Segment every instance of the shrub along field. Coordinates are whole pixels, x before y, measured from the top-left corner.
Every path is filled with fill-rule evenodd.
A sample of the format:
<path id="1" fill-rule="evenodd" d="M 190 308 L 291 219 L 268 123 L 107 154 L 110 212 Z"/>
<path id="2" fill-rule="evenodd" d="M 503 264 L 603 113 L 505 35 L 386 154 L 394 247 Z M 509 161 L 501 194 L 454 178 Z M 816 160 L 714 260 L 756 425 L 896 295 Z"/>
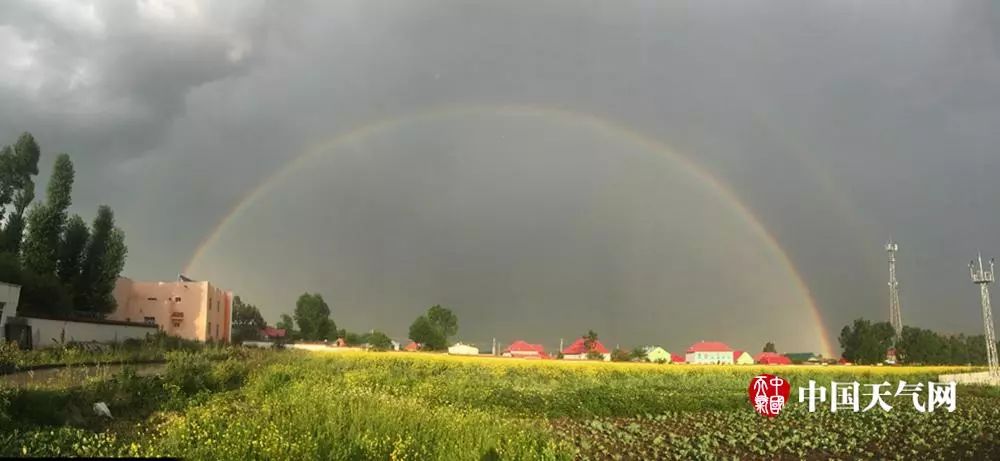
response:
<path id="1" fill-rule="evenodd" d="M 829 413 L 829 407 L 811 414 L 797 400 L 797 388 L 812 379 L 822 386 L 837 381 L 925 383 L 957 368 L 693 366 L 463 358 L 414 353 L 342 353 L 326 355 L 287 351 L 258 351 L 230 348 L 213 350 L 213 362 L 205 352 L 170 352 L 163 376 L 139 376 L 127 369 L 112 378 L 65 389 L 5 389 L 2 398 L 0 455 L 170 455 L 196 459 L 413 459 L 417 460 L 556 459 L 715 459 L 720 457 L 752 459 L 855 458 L 1000 459 L 1000 393 L 994 388 L 959 387 L 956 412 L 917 413 L 907 400 L 886 399 L 895 407 L 889 413 L 876 408 L 865 413 Z M 766 370 L 792 381 L 792 399 L 781 416 L 768 420 L 753 413 L 745 392 L 752 376 Z M 95 401 L 107 401 L 116 419 L 98 418 L 89 408 Z"/>

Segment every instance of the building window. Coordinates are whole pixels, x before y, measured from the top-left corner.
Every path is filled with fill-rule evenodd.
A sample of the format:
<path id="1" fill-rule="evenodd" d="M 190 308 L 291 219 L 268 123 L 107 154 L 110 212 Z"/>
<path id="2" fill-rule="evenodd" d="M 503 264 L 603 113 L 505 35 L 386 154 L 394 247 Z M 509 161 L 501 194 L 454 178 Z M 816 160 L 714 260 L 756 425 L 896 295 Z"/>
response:
<path id="1" fill-rule="evenodd" d="M 158 299 L 155 297 L 148 297 L 147 300 L 150 301 L 155 301 Z"/>
<path id="2" fill-rule="evenodd" d="M 146 316 L 145 318 L 144 316 L 144 323 L 150 325 L 154 325 L 156 324 L 156 320 L 155 317 Z"/>
<path id="3" fill-rule="evenodd" d="M 172 323 L 173 327 L 180 327 L 181 323 L 181 319 L 175 318 L 173 320 L 172 318 Z"/>
<path id="4" fill-rule="evenodd" d="M 174 300 L 176 302 L 181 302 L 181 297 L 175 297 Z"/>
<path id="5" fill-rule="evenodd" d="M 208 322 L 207 327 L 208 325 L 208 330 L 207 335 L 210 336 L 211 336 L 211 322 Z"/>
<path id="6" fill-rule="evenodd" d="M 216 324 L 216 331 L 215 336 L 218 337 L 219 337 L 219 324 Z"/>

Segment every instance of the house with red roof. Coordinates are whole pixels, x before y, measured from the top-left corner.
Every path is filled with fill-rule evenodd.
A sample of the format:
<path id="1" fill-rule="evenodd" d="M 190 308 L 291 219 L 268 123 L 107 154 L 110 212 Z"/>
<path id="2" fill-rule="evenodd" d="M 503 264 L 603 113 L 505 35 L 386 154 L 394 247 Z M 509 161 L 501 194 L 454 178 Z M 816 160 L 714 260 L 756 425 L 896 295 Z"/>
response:
<path id="1" fill-rule="evenodd" d="M 733 352 L 733 363 L 739 365 L 751 365 L 755 363 L 754 358 L 750 354 L 745 351 L 739 350 Z"/>
<path id="2" fill-rule="evenodd" d="M 266 326 L 259 332 L 264 339 L 272 341 L 281 339 L 286 336 L 286 330 L 272 327 Z"/>
<path id="3" fill-rule="evenodd" d="M 671 363 L 679 364 L 684 363 L 686 363 L 685 356 L 684 356 L 677 354 L 671 353 Z"/>
<path id="4" fill-rule="evenodd" d="M 550 357 L 545 352 L 543 346 L 539 344 L 533 344 L 520 340 L 516 340 L 507 347 L 501 354 L 504 357 L 508 357 L 534 359 L 546 359 Z"/>
<path id="5" fill-rule="evenodd" d="M 773 352 L 763 352 L 757 355 L 754 359 L 758 364 L 767 365 L 789 365 L 792 363 L 790 359 L 783 355 Z"/>
<path id="6" fill-rule="evenodd" d="M 610 352 L 606 349 L 600 341 L 595 340 L 590 350 L 588 351 L 584 341 L 586 341 L 584 337 L 580 337 L 569 346 L 563 349 L 562 353 L 564 359 L 571 360 L 588 360 L 588 352 L 594 352 L 600 354 L 603 358 L 604 361 L 610 361 L 611 356 Z"/>
<path id="7" fill-rule="evenodd" d="M 713 341 L 699 341 L 688 348 L 686 352 L 685 362 L 693 364 L 734 364 L 734 350 L 725 343 Z"/>
<path id="8" fill-rule="evenodd" d="M 421 344 L 415 342 L 411 342 L 405 346 L 403 350 L 408 352 L 412 352 L 419 351 L 421 347 Z"/>

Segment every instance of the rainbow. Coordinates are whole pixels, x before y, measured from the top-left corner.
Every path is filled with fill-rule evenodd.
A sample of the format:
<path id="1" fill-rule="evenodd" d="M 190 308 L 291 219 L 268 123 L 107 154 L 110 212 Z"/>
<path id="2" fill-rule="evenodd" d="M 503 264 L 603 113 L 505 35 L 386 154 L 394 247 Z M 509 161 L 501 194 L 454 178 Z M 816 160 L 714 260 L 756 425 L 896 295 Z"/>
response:
<path id="1" fill-rule="evenodd" d="M 684 166 L 692 174 L 730 204 L 733 208 L 758 236 L 762 238 L 788 268 L 799 288 L 805 296 L 812 314 L 823 354 L 828 357 L 833 357 L 833 349 L 820 313 L 812 294 L 786 252 L 776 239 L 747 207 L 730 189 L 699 165 L 686 157 L 679 155 L 658 140 L 645 136 L 615 122 L 590 114 L 549 107 L 529 105 L 461 105 L 438 107 L 402 116 L 381 119 L 359 126 L 306 149 L 281 169 L 267 177 L 233 206 L 218 222 L 196 248 L 185 268 L 184 273 L 192 273 L 194 267 L 207 250 L 220 238 L 227 225 L 299 167 L 312 158 L 334 151 L 349 143 L 361 140 L 374 134 L 409 124 L 444 118 L 482 114 L 492 114 L 510 116 L 531 116 L 576 123 L 597 131 L 609 133 L 625 139 L 644 149 L 659 153 Z"/>

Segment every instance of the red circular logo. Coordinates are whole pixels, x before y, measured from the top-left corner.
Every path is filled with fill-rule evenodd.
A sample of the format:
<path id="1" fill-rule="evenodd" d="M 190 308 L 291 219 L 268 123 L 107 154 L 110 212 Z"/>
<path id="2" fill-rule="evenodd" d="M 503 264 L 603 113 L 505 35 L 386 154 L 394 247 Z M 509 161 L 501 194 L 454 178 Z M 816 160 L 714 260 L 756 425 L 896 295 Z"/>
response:
<path id="1" fill-rule="evenodd" d="M 774 417 L 778 415 L 784 407 L 788 399 L 790 392 L 790 385 L 787 379 L 768 374 L 762 374 L 752 378 L 748 390 L 749 400 L 755 411 L 759 414 L 768 417 Z"/>

